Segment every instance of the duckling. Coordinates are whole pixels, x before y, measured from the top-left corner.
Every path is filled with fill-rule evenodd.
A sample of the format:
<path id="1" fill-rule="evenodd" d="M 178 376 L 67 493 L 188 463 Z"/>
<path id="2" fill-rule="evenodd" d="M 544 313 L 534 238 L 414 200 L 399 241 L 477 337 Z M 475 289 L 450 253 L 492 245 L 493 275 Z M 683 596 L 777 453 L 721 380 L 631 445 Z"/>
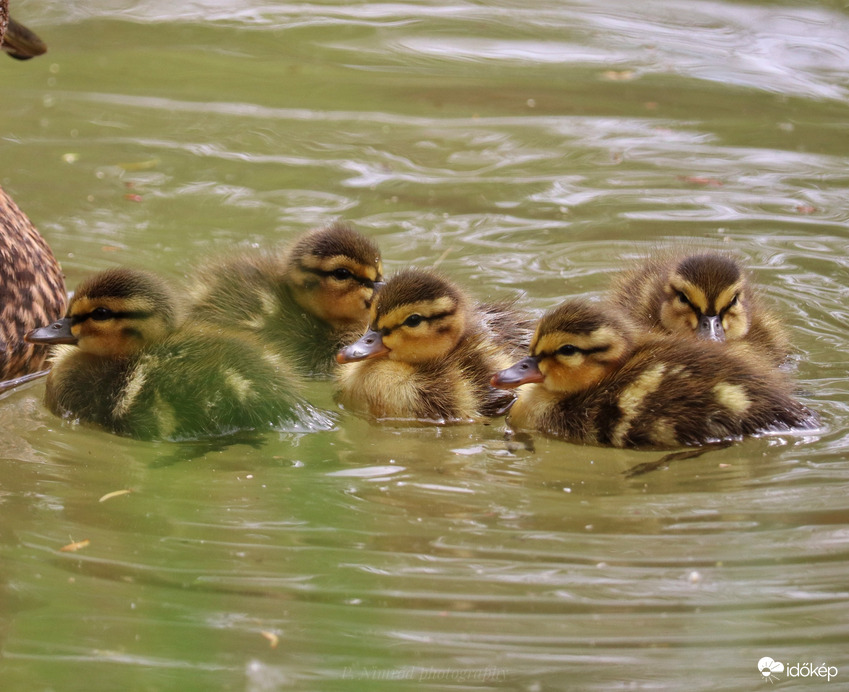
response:
<path id="1" fill-rule="evenodd" d="M 225 330 L 190 324 L 181 325 L 173 293 L 163 281 L 152 274 L 125 268 L 114 268 L 92 276 L 79 285 L 64 318 L 26 334 L 31 343 L 58 344 L 46 388 L 46 405 L 56 415 L 96 424 L 112 432 L 141 439 L 187 440 L 218 436 L 241 430 L 283 426 L 298 429 L 326 426 L 329 420 L 307 405 L 297 393 L 297 378 L 279 356 L 261 347 L 252 336 L 230 334 Z"/>
<path id="2" fill-rule="evenodd" d="M 575 442 L 623 447 L 671 448 L 688 445 L 699 445 L 767 431 L 815 427 L 816 415 L 791 397 L 791 387 L 784 374 L 762 363 L 762 358 L 747 350 L 706 341 L 683 340 L 668 336 L 644 336 L 616 306 L 570 300 L 547 312 L 538 324 L 530 346 L 530 356 L 493 376 L 492 386 L 509 388 L 526 384 L 510 412 L 510 421 L 519 428 L 534 429 Z"/>
<path id="3" fill-rule="evenodd" d="M 780 320 L 764 306 L 751 284 L 750 278 L 734 257 L 718 252 L 707 251 L 694 254 L 662 254 L 624 272 L 614 280 L 611 293 L 612 300 L 646 329 L 719 341 L 738 342 L 766 356 L 775 364 L 781 364 L 790 353 L 790 342 Z"/>
<path id="4" fill-rule="evenodd" d="M 337 362 L 346 365 L 337 372 L 337 399 L 344 407 L 382 419 L 410 419 L 440 423 L 472 420 L 500 414 L 514 400 L 514 394 L 489 386 L 491 374 L 505 365 L 528 345 L 531 324 L 515 312 L 512 303 L 485 305 L 475 303 L 456 285 L 434 272 L 409 268 L 391 277 L 378 294 L 371 308 L 369 327 L 360 340 L 338 351 Z"/>
<path id="5" fill-rule="evenodd" d="M 335 223 L 327 227 L 312 230 L 298 239 L 285 251 L 261 250 L 209 264 L 198 272 L 192 294 L 191 314 L 197 319 L 256 335 L 278 352 L 302 374 L 328 376 L 334 365 L 334 355 L 340 347 L 356 339 L 365 327 L 375 290 L 381 285 L 383 272 L 380 252 L 375 243 L 344 223 Z"/>
<path id="6" fill-rule="evenodd" d="M 0 380 L 5 380 L 36 372 L 43 368 L 48 352 L 47 347 L 26 343 L 23 336 L 35 326 L 54 320 L 63 314 L 66 304 L 66 294 L 62 272 L 48 245 L 26 216 L 4 190 L 0 187 Z"/>

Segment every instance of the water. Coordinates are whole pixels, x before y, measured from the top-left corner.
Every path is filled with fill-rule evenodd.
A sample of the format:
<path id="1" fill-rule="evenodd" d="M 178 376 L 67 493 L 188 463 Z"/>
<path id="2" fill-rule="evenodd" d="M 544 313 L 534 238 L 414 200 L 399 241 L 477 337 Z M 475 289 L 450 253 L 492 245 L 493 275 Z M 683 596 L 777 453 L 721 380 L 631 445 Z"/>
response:
<path id="1" fill-rule="evenodd" d="M 389 269 L 434 263 L 481 298 L 521 294 L 527 309 L 541 311 L 568 295 L 599 294 L 622 264 L 672 241 L 732 249 L 747 260 L 793 332 L 800 388 L 826 424 L 818 435 L 758 438 L 630 480 L 623 473 L 657 454 L 580 447 L 538 437 L 530 444 L 507 442 L 504 423 L 444 428 L 379 428 L 347 416 L 333 432 L 267 436 L 260 447 L 140 443 L 60 422 L 43 409 L 41 380 L 1 395 L 0 564 L 0 675 L 4 689 L 273 690 L 738 690 L 766 688 L 758 659 L 837 667 L 835 681 L 779 675 L 784 689 L 831 689 L 848 675 L 849 460 L 846 328 L 849 159 L 849 18 L 843 3 L 646 2 L 351 3 L 91 2 L 19 1 L 12 12 L 44 37 L 50 53 L 26 64 L 0 59 L 0 181 L 48 238 L 73 286 L 84 275 L 120 262 L 157 270 L 178 281 L 190 276 L 199 257 L 241 244 L 279 242 L 333 218 L 345 218 L 379 240 Z M 315 383 L 314 402 L 332 408 L 329 385 Z"/>

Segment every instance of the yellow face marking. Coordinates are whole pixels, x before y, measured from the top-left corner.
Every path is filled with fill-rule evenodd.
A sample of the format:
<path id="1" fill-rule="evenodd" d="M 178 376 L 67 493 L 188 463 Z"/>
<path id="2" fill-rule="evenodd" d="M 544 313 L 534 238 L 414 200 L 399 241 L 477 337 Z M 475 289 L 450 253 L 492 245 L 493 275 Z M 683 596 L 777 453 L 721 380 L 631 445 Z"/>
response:
<path id="1" fill-rule="evenodd" d="M 718 403 L 727 409 L 738 414 L 742 414 L 750 408 L 751 402 L 743 386 L 722 382 L 714 386 L 713 391 Z"/>
<path id="2" fill-rule="evenodd" d="M 709 311 L 711 306 L 705 292 L 698 286 L 690 282 L 682 280 L 678 278 L 675 278 L 670 281 L 670 286 L 674 293 L 674 298 L 685 307 L 690 308 L 680 301 L 679 294 L 683 294 L 692 306 L 699 310 L 703 314 Z"/>
<path id="3" fill-rule="evenodd" d="M 667 365 L 659 363 L 644 372 L 636 379 L 624 388 L 619 396 L 618 403 L 619 407 L 622 412 L 622 417 L 617 424 L 611 437 L 612 443 L 616 446 L 621 446 L 622 441 L 629 430 L 632 422 L 641 411 L 646 397 L 656 391 L 663 381 Z"/>
<path id="4" fill-rule="evenodd" d="M 457 303 L 449 297 L 445 296 L 431 301 L 421 301 L 410 303 L 406 303 L 392 310 L 380 317 L 379 324 L 373 325 L 377 330 L 384 329 L 394 329 L 400 326 L 411 315 L 418 314 L 426 318 L 437 315 L 452 312 L 456 309 Z"/>
<path id="5" fill-rule="evenodd" d="M 743 304 L 743 286 L 741 281 L 721 293 L 717 299 L 717 311 L 722 314 L 722 324 L 727 340 L 735 340 L 744 338 L 749 330 L 749 319 Z"/>
<path id="6" fill-rule="evenodd" d="M 457 346 L 465 330 L 465 315 L 454 300 L 448 297 L 442 297 L 432 301 L 420 301 L 399 306 L 379 318 L 376 326 L 377 330 L 383 332 L 382 343 L 391 350 L 386 355 L 389 359 L 409 363 L 422 363 L 445 357 Z"/>
<path id="7" fill-rule="evenodd" d="M 627 341 L 610 326 L 603 326 L 589 333 L 574 333 L 555 331 L 541 335 L 537 333 L 530 352 L 539 358 L 539 368 L 545 378 L 543 386 L 550 390 L 565 393 L 572 393 L 586 390 L 596 384 L 614 369 L 628 349 Z M 559 351 L 565 346 L 572 346 L 576 348 L 575 352 L 566 355 Z"/>
<path id="8" fill-rule="evenodd" d="M 68 311 L 68 316 L 81 320 L 71 326 L 71 332 L 78 339 L 77 346 L 84 352 L 104 357 L 125 357 L 133 354 L 148 345 L 163 338 L 170 332 L 172 325 L 162 318 L 160 310 L 156 304 L 145 297 L 115 298 L 102 298 L 92 299 L 82 295 L 72 301 Z M 107 310 L 106 319 L 96 319 L 99 310 Z"/>
<path id="9" fill-rule="evenodd" d="M 321 257 L 317 257 L 313 255 L 304 255 L 299 261 L 304 268 L 324 272 L 332 272 L 341 268 L 347 269 L 356 276 L 374 281 L 378 279 L 382 270 L 382 263 L 378 262 L 377 266 L 370 264 L 361 263 L 346 255 L 337 255 Z"/>
<path id="10" fill-rule="evenodd" d="M 728 287 L 717 296 L 714 307 L 717 314 L 729 308 L 730 303 L 738 296 L 742 293 L 742 286 L 740 282 Z"/>
<path id="11" fill-rule="evenodd" d="M 156 305 L 148 299 L 143 297 L 117 298 L 102 298 L 92 299 L 85 296 L 81 296 L 73 299 L 69 309 L 68 314 L 72 316 L 77 316 L 89 313 L 99 307 L 104 307 L 114 312 L 140 312 L 153 311 Z"/>
<path id="12" fill-rule="evenodd" d="M 684 334 L 698 332 L 700 315 L 720 315 L 726 340 L 743 339 L 749 331 L 749 321 L 742 303 L 744 284 L 743 280 L 738 281 L 722 290 L 711 303 L 703 288 L 673 275 L 666 290 L 667 299 L 660 307 L 660 323 L 668 332 Z M 681 300 L 681 293 L 686 298 L 686 302 Z"/>
<path id="13" fill-rule="evenodd" d="M 289 279 L 294 299 L 302 308 L 336 328 L 350 328 L 365 327 L 368 311 L 374 296 L 373 282 L 379 280 L 382 275 L 380 265 L 363 264 L 345 255 L 317 258 L 308 254 L 294 266 Z"/>

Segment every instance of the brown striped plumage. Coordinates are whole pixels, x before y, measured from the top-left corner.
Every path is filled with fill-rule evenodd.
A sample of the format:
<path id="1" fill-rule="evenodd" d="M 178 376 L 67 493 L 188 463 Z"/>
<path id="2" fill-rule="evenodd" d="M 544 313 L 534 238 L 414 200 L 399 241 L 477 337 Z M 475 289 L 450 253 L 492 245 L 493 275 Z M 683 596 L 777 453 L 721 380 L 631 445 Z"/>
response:
<path id="1" fill-rule="evenodd" d="M 66 294 L 62 272 L 49 247 L 30 221 L 9 196 L 0 187 L 0 380 L 10 379 L 43 369 L 47 353 L 47 347 L 26 343 L 23 336 L 34 327 L 51 321 L 62 315 L 66 304 Z"/>
<path id="2" fill-rule="evenodd" d="M 672 448 L 687 445 L 697 445 L 770 431 L 814 427 L 817 416 L 792 397 L 792 385 L 782 373 L 745 348 L 713 342 L 641 334 L 616 307 L 573 299 L 546 313 L 538 325 L 531 344 L 529 357 L 493 377 L 494 386 L 513 387 L 523 385 L 509 418 L 517 428 L 534 429 L 575 442 L 623 447 Z"/>
<path id="3" fill-rule="evenodd" d="M 440 275 L 419 269 L 408 269 L 393 276 L 379 292 L 372 307 L 369 328 L 359 341 L 340 351 L 337 360 L 344 365 L 337 374 L 337 398 L 343 406 L 379 419 L 402 419 L 442 423 L 471 420 L 500 414 L 513 401 L 512 393 L 490 387 L 490 376 L 527 346 L 531 324 L 514 310 L 512 303 L 481 305 L 475 303 L 458 287 Z"/>
<path id="4" fill-rule="evenodd" d="M 764 304 L 752 285 L 751 279 L 738 260 L 729 254 L 711 251 L 693 252 L 672 251 L 659 253 L 623 272 L 614 279 L 610 298 L 643 328 L 653 331 L 741 344 L 764 355 L 776 364 L 782 363 L 790 353 L 790 342 L 780 321 Z"/>

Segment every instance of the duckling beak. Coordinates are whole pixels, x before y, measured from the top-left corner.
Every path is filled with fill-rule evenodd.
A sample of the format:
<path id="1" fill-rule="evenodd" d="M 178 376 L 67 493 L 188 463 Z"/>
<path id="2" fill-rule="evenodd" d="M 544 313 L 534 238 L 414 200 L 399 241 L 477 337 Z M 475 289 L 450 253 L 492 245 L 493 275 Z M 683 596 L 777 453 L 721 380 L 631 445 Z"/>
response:
<path id="1" fill-rule="evenodd" d="M 76 344 L 78 340 L 71 331 L 71 319 L 66 317 L 44 327 L 33 329 L 24 336 L 25 341 L 32 343 L 53 344 Z"/>
<path id="2" fill-rule="evenodd" d="M 536 357 L 527 357 L 509 368 L 496 373 L 491 379 L 491 386 L 499 388 L 514 388 L 527 383 L 536 383 L 543 382 L 544 376 L 539 369 Z"/>
<path id="3" fill-rule="evenodd" d="M 336 355 L 336 359 L 339 364 L 351 363 L 388 354 L 390 350 L 383 342 L 381 332 L 374 330 L 368 330 L 358 341 L 340 350 Z"/>
<path id="4" fill-rule="evenodd" d="M 697 332 L 699 337 L 704 339 L 718 341 L 725 341 L 725 333 L 719 316 L 702 315 L 699 320 L 698 330 Z"/>

